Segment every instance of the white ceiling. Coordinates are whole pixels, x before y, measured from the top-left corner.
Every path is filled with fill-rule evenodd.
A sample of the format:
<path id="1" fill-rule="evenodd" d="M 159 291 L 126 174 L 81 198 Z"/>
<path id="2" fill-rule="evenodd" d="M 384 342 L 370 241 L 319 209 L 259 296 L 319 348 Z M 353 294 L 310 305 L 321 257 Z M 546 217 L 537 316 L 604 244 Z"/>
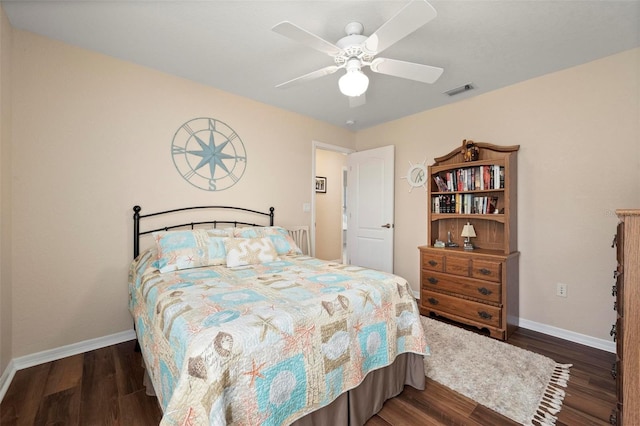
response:
<path id="1" fill-rule="evenodd" d="M 335 1 L 108 0 L 43 1 L 13 0 L 1 4 L 14 27 L 169 73 L 353 130 L 357 130 L 453 102 L 525 80 L 640 46 L 640 1 L 584 0 L 508 0 L 430 1 L 439 16 L 383 52 L 384 57 L 442 67 L 445 71 L 438 81 L 431 85 L 373 73 L 365 69 L 371 80 L 364 106 L 350 108 L 348 99 L 338 91 L 337 82 L 343 71 L 287 89 L 276 89 L 275 85 L 332 64 L 331 57 L 270 31 L 275 24 L 288 20 L 333 43 L 344 36 L 344 26 L 351 21 L 361 22 L 365 26 L 364 35 L 370 35 L 409 1 Z M 452 97 L 444 91 L 473 82 L 474 90 Z"/>

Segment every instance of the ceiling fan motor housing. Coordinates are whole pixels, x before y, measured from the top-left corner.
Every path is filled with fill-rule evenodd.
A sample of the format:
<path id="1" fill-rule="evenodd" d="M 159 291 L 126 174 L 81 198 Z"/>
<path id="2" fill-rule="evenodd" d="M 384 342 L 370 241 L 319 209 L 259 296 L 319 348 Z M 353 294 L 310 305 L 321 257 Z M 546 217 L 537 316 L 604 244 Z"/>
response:
<path id="1" fill-rule="evenodd" d="M 336 45 L 342 50 L 338 55 L 334 56 L 334 60 L 337 65 L 342 65 L 348 62 L 349 59 L 356 58 L 361 61 L 370 62 L 373 58 L 374 55 L 363 52 L 362 46 L 368 37 L 363 35 L 362 34 L 364 28 L 362 24 L 358 22 L 353 22 L 345 25 L 345 31 L 347 35 L 336 42 Z"/>

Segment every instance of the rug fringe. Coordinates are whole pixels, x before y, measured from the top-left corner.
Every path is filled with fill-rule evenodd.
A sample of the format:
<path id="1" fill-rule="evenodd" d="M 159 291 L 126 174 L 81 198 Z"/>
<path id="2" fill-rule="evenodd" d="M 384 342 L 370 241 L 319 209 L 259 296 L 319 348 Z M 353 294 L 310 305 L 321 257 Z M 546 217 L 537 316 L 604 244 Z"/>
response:
<path id="1" fill-rule="evenodd" d="M 566 394 L 562 388 L 566 388 L 569 378 L 569 370 L 573 364 L 556 364 L 548 384 L 539 402 L 537 410 L 530 422 L 531 425 L 552 426 L 556 424 L 557 417 L 555 416 L 561 409 L 564 398 Z"/>

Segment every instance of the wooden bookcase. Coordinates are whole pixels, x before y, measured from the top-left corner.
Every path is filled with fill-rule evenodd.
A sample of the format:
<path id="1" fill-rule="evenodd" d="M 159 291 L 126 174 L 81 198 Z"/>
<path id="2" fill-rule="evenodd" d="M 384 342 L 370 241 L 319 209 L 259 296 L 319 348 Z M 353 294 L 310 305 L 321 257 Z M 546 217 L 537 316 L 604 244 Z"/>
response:
<path id="1" fill-rule="evenodd" d="M 428 167 L 427 245 L 419 247 L 421 258 L 421 293 L 420 310 L 425 315 L 432 314 L 477 327 L 487 329 L 492 337 L 506 340 L 518 323 L 518 282 L 519 278 L 517 242 L 517 152 L 520 146 L 500 146 L 480 142 L 475 144 L 477 155 L 472 161 L 465 161 L 463 147 L 457 148 L 446 155 L 436 158 L 434 164 Z M 466 223 L 473 225 L 477 237 L 470 238 L 475 250 L 465 250 L 462 231 Z M 442 242 L 448 245 L 439 248 Z"/>

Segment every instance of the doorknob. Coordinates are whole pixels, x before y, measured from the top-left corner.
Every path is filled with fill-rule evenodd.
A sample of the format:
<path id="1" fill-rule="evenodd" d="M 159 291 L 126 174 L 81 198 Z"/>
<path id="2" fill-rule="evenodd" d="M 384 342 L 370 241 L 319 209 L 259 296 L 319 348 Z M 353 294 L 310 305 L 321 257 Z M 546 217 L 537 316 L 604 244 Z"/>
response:
<path id="1" fill-rule="evenodd" d="M 394 226 L 388 223 L 386 224 L 381 226 L 381 227 L 386 228 L 391 228 Z"/>

